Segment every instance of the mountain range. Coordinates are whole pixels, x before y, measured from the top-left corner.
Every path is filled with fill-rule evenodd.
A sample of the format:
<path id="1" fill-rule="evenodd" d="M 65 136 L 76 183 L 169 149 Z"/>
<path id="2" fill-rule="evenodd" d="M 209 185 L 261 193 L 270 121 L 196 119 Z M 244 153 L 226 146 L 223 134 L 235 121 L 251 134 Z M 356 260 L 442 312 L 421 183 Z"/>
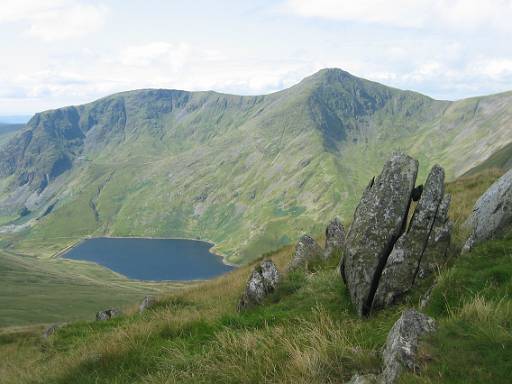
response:
<path id="1" fill-rule="evenodd" d="M 197 238 L 211 240 L 230 263 L 242 263 L 294 241 L 302 232 L 319 233 L 333 216 L 348 222 L 365 186 L 393 150 L 403 150 L 420 160 L 420 181 L 432 165 L 437 163 L 444 167 L 450 180 L 487 161 L 494 165 L 504 151 L 508 154 L 512 140 L 512 92 L 455 101 L 439 101 L 415 92 L 400 90 L 354 76 L 339 69 L 324 69 L 283 91 L 261 96 L 239 96 L 209 92 L 190 92 L 178 90 L 148 89 L 119 93 L 84 105 L 67 107 L 38 113 L 10 139 L 0 144 L 0 230 L 4 235 L 3 244 L 29 254 L 52 255 L 83 237 L 100 235 Z M 512 166 L 500 160 L 503 167 Z"/>

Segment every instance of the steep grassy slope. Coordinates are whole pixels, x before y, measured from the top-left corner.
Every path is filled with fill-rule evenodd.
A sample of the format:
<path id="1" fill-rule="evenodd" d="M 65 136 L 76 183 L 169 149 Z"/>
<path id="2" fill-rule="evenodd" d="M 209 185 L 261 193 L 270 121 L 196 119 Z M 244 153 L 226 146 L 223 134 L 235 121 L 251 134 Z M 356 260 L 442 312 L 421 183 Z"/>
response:
<path id="1" fill-rule="evenodd" d="M 474 168 L 469 171 L 465 173 L 465 176 L 469 176 L 477 174 L 485 170 L 490 169 L 496 169 L 505 172 L 512 168 L 512 143 L 509 143 L 494 153 L 488 158 L 483 162 Z"/>
<path id="2" fill-rule="evenodd" d="M 4 144 L 14 137 L 15 133 L 19 130 L 21 130 L 24 126 L 24 124 L 12 124 L 4 123 L 0 122 L 0 146 Z"/>
<path id="3" fill-rule="evenodd" d="M 450 177 L 462 174 L 508 142 L 512 126 L 512 93 L 453 102 L 437 101 L 416 93 L 394 89 L 356 77 L 337 69 L 322 70 L 287 90 L 264 96 L 245 97 L 206 92 L 143 90 L 117 94 L 86 105 L 44 112 L 35 116 L 18 138 L 0 148 L 0 222 L 11 222 L 11 227 L 1 228 L 17 251 L 34 255 L 50 255 L 84 236 L 100 234 L 203 238 L 216 242 L 218 251 L 235 263 L 251 260 L 263 252 L 291 243 L 304 231 L 318 234 L 332 215 L 340 215 L 344 221 L 349 220 L 362 189 L 393 150 L 401 149 L 418 158 L 423 167 L 420 176 L 436 161 L 444 166 Z M 31 213 L 16 219 L 25 206 Z"/>
<path id="4" fill-rule="evenodd" d="M 417 305 L 420 292 L 414 292 L 404 305 L 386 310 L 367 320 L 359 320 L 350 304 L 347 292 L 335 270 L 338 260 L 332 260 L 311 274 L 296 272 L 286 276 L 278 291 L 262 306 L 240 314 L 235 311 L 236 303 L 250 270 L 250 266 L 243 267 L 217 279 L 163 298 L 157 307 L 142 314 L 133 314 L 105 323 L 75 323 L 61 329 L 49 341 L 42 341 L 38 336 L 27 331 L 0 335 L 0 374 L 5 383 L 257 383 L 344 383 L 355 373 L 378 372 L 380 363 L 380 349 L 390 328 L 404 307 Z M 438 320 L 439 328 L 435 335 L 423 341 L 420 353 L 422 369 L 418 375 L 404 375 L 401 383 L 507 383 L 512 366 L 512 270 L 510 262 L 512 242 L 510 238 L 483 244 L 469 255 L 458 257 L 458 242 L 452 251 L 449 268 L 440 271 L 430 304 L 425 311 Z M 496 174 L 487 173 L 448 184 L 456 202 L 466 201 L 469 207 L 495 178 Z M 292 247 L 286 247 L 271 256 L 281 270 L 290 258 Z M 459 223 L 469 211 L 454 205 L 450 215 Z"/>

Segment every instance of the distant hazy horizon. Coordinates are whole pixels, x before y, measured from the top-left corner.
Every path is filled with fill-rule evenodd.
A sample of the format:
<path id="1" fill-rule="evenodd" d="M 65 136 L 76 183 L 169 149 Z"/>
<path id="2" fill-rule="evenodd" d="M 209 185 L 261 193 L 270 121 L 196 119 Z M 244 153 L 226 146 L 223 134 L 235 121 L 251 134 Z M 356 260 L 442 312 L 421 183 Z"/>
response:
<path id="1" fill-rule="evenodd" d="M 28 122 L 33 115 L 24 114 L 22 115 L 0 115 L 0 124 L 24 124 Z"/>

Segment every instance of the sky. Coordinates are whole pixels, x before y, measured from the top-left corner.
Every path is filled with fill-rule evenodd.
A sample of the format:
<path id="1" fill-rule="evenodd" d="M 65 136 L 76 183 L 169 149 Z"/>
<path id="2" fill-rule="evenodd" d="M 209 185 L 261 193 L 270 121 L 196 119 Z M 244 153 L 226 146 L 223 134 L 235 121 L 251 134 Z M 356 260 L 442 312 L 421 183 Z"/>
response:
<path id="1" fill-rule="evenodd" d="M 512 90 L 512 0 L 350 0 L 237 0 L 198 1 L 190 0 L 0 0 L 0 115 L 25 115 L 48 109 L 84 103 L 120 91 L 142 88 L 172 88 L 190 90 L 210 90 L 240 94 L 265 94 L 291 86 L 322 68 L 337 67 L 362 77 L 395 87 L 414 90 L 439 99 L 455 99 Z"/>

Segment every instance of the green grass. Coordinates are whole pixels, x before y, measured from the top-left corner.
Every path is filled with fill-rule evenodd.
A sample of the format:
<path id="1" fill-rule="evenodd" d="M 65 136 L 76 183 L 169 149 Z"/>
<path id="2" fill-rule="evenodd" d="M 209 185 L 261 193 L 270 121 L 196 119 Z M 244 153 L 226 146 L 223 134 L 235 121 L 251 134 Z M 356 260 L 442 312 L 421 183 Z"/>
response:
<path id="1" fill-rule="evenodd" d="M 512 168 L 512 142 L 506 145 L 502 148 L 494 153 L 487 159 L 483 162 L 466 173 L 465 176 L 472 176 L 477 174 L 483 171 L 494 168 L 499 170 L 505 172 Z"/>
<path id="2" fill-rule="evenodd" d="M 377 373 L 380 365 L 380 350 L 392 325 L 405 307 L 417 306 L 420 291 L 415 292 L 407 298 L 405 303 L 380 312 L 366 320 L 359 319 L 352 308 L 346 289 L 338 275 L 334 262 L 316 265 L 312 273 L 297 271 L 285 276 L 278 290 L 266 299 L 262 306 L 240 313 L 234 309 L 251 267 L 243 267 L 222 277 L 168 296 L 162 296 L 157 306 L 143 314 L 132 314 L 107 322 L 82 322 L 70 324 L 61 329 L 46 342 L 24 331 L 2 335 L 0 339 L 0 354 L 7 357 L 0 362 L 0 372 L 6 383 L 196 383 L 242 383 L 345 382 L 355 373 Z M 512 366 L 512 238 L 483 243 L 471 253 L 460 257 L 452 256 L 449 266 L 440 273 L 429 305 L 424 311 L 438 320 L 438 332 L 422 341 L 419 355 L 422 369 L 415 374 L 404 374 L 401 383 L 507 383 Z M 281 270 L 290 258 L 292 249 L 288 247 L 270 255 Z"/>
<path id="3" fill-rule="evenodd" d="M 146 283 L 129 280 L 95 264 L 61 259 L 46 260 L 0 251 L 0 328 L 8 326 L 21 326 L 34 324 L 71 321 L 83 319 L 93 320 L 97 311 L 110 307 L 122 307 L 131 306 L 135 303 L 141 301 L 144 296 L 149 293 L 156 294 L 163 291 L 180 288 L 182 284 L 166 284 Z"/>
<path id="4" fill-rule="evenodd" d="M 472 252 L 457 259 L 453 267 L 443 272 L 438 279 L 438 284 L 433 293 L 432 300 L 426 311 L 430 315 L 439 320 L 439 331 L 423 347 L 424 367 L 419 377 L 408 375 L 402 379 L 404 383 L 508 383 L 512 369 L 512 239 L 487 242 L 477 247 Z"/>
<path id="5" fill-rule="evenodd" d="M 47 340 L 41 340 L 39 334 L 43 328 L 10 328 L 0 332 L 0 375 L 3 383 L 197 383 L 345 383 L 355 373 L 378 373 L 380 366 L 380 352 L 389 330 L 404 308 L 417 306 L 422 292 L 435 280 L 431 301 L 424 311 L 438 321 L 438 332 L 422 341 L 419 355 L 421 370 L 415 374 L 405 373 L 401 383 L 508 383 L 512 368 L 512 236 L 478 245 L 471 253 L 458 256 L 464 232 L 460 228 L 475 201 L 500 173 L 489 170 L 483 173 L 447 184 L 447 189 L 453 196 L 453 206 L 450 214 L 456 225 L 455 239 L 447 265 L 435 276 L 411 293 L 401 305 L 384 310 L 367 319 L 358 318 L 351 305 L 347 291 L 336 270 L 336 257 L 311 266 L 310 272 L 298 271 L 284 275 L 278 290 L 267 298 L 263 305 L 241 313 L 236 312 L 236 305 L 253 265 L 241 267 L 221 277 L 160 296 L 158 305 L 142 314 L 137 314 L 134 307 L 126 309 L 124 316 L 107 322 L 80 321 L 68 324 Z M 0 296 L 2 308 L 26 308 L 44 303 L 81 303 L 92 318 L 101 299 L 110 305 L 114 300 L 127 301 L 133 292 L 134 305 L 148 288 L 120 279 L 100 268 L 95 269 L 83 263 L 59 265 L 62 260 L 43 260 L 2 252 L 0 274 L 1 293 L 10 288 L 9 295 Z M 285 247 L 266 255 L 274 260 L 281 272 L 290 260 L 293 247 Z M 52 313 L 63 309 L 50 306 Z M 84 287 L 93 285 L 89 295 Z M 70 309 L 69 319 L 76 315 Z"/>

